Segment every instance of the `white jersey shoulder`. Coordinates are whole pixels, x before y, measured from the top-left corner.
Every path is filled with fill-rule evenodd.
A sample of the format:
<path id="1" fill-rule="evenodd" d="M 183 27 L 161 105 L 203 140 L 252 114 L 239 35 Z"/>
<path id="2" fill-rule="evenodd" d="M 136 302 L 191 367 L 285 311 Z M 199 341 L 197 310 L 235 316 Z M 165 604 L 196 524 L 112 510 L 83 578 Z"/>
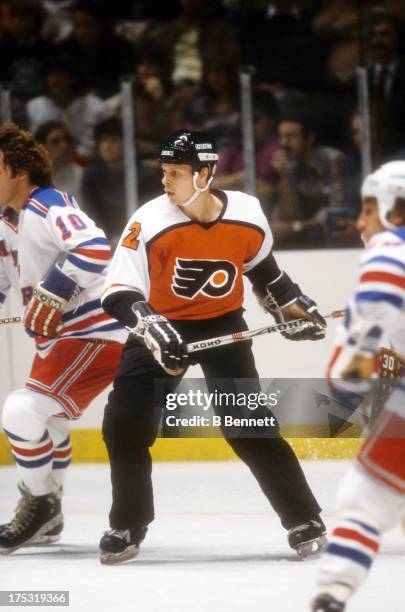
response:
<path id="1" fill-rule="evenodd" d="M 227 220 L 233 220 L 247 223 L 255 225 L 263 230 L 267 228 L 268 224 L 267 220 L 262 210 L 259 200 L 255 197 L 239 191 L 225 191 L 228 203 L 223 218 Z"/>
<path id="2" fill-rule="evenodd" d="M 248 272 L 264 259 L 270 252 L 274 242 L 272 233 L 270 227 L 261 207 L 259 200 L 255 197 L 239 191 L 225 191 L 228 202 L 226 209 L 223 216 L 223 220 L 226 221 L 244 224 L 257 228 L 263 235 L 263 241 L 259 250 L 255 257 L 244 264 L 244 272 Z"/>

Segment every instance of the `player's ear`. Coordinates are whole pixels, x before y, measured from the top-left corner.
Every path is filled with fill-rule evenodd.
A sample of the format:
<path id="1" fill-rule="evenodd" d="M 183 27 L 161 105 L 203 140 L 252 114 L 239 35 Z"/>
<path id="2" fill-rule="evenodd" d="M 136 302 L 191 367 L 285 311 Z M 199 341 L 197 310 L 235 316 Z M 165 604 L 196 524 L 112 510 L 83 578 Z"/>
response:
<path id="1" fill-rule="evenodd" d="M 208 180 L 209 176 L 209 170 L 207 166 L 203 166 L 200 171 L 199 174 L 199 182 L 203 184 L 202 186 L 205 186 Z"/>
<path id="2" fill-rule="evenodd" d="M 31 182 L 30 179 L 29 173 L 25 170 L 18 170 L 14 173 L 14 177 L 18 179 L 20 181 L 19 182 L 23 183 L 27 181 L 30 183 Z"/>
<path id="3" fill-rule="evenodd" d="M 398 227 L 405 226 L 405 198 L 401 198 L 397 197 L 395 203 L 393 210 L 387 215 L 387 219 L 392 223 Z"/>

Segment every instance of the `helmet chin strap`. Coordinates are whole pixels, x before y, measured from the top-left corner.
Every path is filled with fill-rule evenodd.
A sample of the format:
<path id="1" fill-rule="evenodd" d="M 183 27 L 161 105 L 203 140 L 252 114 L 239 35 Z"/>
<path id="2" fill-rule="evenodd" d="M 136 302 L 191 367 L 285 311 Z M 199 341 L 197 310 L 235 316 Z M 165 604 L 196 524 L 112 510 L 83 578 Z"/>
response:
<path id="1" fill-rule="evenodd" d="M 193 186 L 195 191 L 189 199 L 182 203 L 178 203 L 180 207 L 187 207 L 193 203 L 201 193 L 205 191 L 209 188 L 212 181 L 214 177 L 214 170 L 212 173 L 211 177 L 209 178 L 205 187 L 201 188 L 197 187 L 197 180 L 199 176 L 199 172 L 195 171 L 193 175 Z"/>

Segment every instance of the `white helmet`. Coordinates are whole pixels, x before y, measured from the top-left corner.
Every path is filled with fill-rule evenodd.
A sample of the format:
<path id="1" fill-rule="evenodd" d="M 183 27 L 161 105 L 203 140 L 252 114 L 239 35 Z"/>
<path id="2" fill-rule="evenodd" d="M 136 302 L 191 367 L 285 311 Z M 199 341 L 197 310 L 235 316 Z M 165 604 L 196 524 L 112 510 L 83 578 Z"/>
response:
<path id="1" fill-rule="evenodd" d="M 379 218 L 384 227 L 388 229 L 393 229 L 396 227 L 387 220 L 388 213 L 392 211 L 397 197 L 405 198 L 405 161 L 393 161 L 383 165 L 365 178 L 361 188 L 361 198 L 372 197 L 376 198 L 378 204 Z"/>

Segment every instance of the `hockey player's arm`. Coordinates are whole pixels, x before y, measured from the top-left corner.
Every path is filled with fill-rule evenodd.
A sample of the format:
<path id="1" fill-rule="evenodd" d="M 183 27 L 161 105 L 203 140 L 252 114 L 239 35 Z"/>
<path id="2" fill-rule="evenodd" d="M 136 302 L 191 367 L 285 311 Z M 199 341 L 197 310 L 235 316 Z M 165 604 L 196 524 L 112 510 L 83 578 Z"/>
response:
<path id="1" fill-rule="evenodd" d="M 368 317 L 366 311 L 357 305 L 355 300 L 351 300 L 347 306 L 345 318 L 337 330 L 337 340 L 333 354 L 328 366 L 327 375 L 328 379 L 349 379 L 358 380 L 371 378 L 376 371 L 375 355 L 378 349 L 383 330 L 380 324 L 372 318 Z"/>
<path id="2" fill-rule="evenodd" d="M 88 215 L 78 208 L 61 208 L 55 207 L 50 209 L 47 219 L 48 229 L 61 254 L 65 256 L 60 268 L 64 275 L 68 277 L 80 288 L 89 287 L 100 275 L 104 273 L 112 258 L 111 248 L 105 234 Z"/>
<path id="3" fill-rule="evenodd" d="M 187 355 L 186 346 L 181 337 L 167 318 L 154 311 L 148 302 L 149 290 L 149 270 L 146 246 L 142 229 L 142 220 L 135 216 L 129 221 L 114 255 L 111 267 L 108 273 L 102 297 L 102 306 L 108 313 L 126 326 L 152 353 L 157 362 L 171 375 L 179 375 L 186 369 Z"/>
<path id="4" fill-rule="evenodd" d="M 144 301 L 145 297 L 139 291 L 128 289 L 123 289 L 110 294 L 102 299 L 102 307 L 109 315 L 117 320 L 125 326 L 131 329 L 136 325 L 137 319 L 132 307 L 136 302 Z"/>
<path id="5" fill-rule="evenodd" d="M 111 294 L 102 301 L 102 306 L 108 314 L 122 323 L 150 350 L 158 363 L 171 375 L 179 375 L 186 369 L 188 356 L 185 344 L 180 335 L 166 317 L 160 315 L 144 300 L 144 296 L 136 291 L 122 290 Z"/>
<path id="6" fill-rule="evenodd" d="M 284 332 L 283 335 L 290 340 L 319 340 L 325 337 L 326 320 L 319 314 L 315 301 L 303 294 L 299 286 L 291 280 L 285 272 L 280 269 L 271 251 L 265 258 L 246 274 L 253 286 L 253 290 L 256 295 L 261 306 L 272 315 L 277 322 L 285 322 L 300 318 L 308 319 L 309 325 L 306 329 L 296 332 Z"/>
<path id="7" fill-rule="evenodd" d="M 33 295 L 26 309 L 24 316 L 24 325 L 29 335 L 37 335 L 47 337 L 56 337 L 62 325 L 61 319 L 66 305 L 72 298 L 80 292 L 80 289 L 73 280 L 64 274 L 57 265 L 54 265 L 42 281 L 34 288 Z"/>
<path id="8" fill-rule="evenodd" d="M 400 261 L 396 264 L 395 253 L 389 259 L 385 249 L 372 249 L 366 253 L 361 262 L 358 285 L 354 296 L 347 307 L 347 314 L 343 323 L 338 329 L 336 347 L 335 352 L 330 363 L 328 372 L 331 378 L 370 378 L 377 370 L 376 354 L 380 346 L 383 333 L 388 330 L 399 326 L 405 305 L 405 291 L 403 287 L 403 274 Z"/>
<path id="9" fill-rule="evenodd" d="M 146 246 L 140 220 L 136 212 L 127 223 L 114 254 L 106 278 L 101 298 L 101 303 L 104 310 L 111 316 L 127 327 L 132 329 L 136 324 L 136 317 L 131 306 L 136 302 L 147 300 L 149 295 L 149 271 Z"/>
<path id="10" fill-rule="evenodd" d="M 103 231 L 95 226 L 94 222 L 82 211 L 78 208 L 74 199 L 69 196 L 70 205 L 65 207 L 55 206 L 50 208 L 46 218 L 38 229 L 42 234 L 41 239 L 52 241 L 60 253 L 60 263 L 55 263 L 34 289 L 33 294 L 24 314 L 24 324 L 29 335 L 37 335 L 47 337 L 56 337 L 62 325 L 62 315 L 67 306 L 81 291 L 84 287 L 88 287 L 105 269 L 111 259 L 111 250 Z"/>

